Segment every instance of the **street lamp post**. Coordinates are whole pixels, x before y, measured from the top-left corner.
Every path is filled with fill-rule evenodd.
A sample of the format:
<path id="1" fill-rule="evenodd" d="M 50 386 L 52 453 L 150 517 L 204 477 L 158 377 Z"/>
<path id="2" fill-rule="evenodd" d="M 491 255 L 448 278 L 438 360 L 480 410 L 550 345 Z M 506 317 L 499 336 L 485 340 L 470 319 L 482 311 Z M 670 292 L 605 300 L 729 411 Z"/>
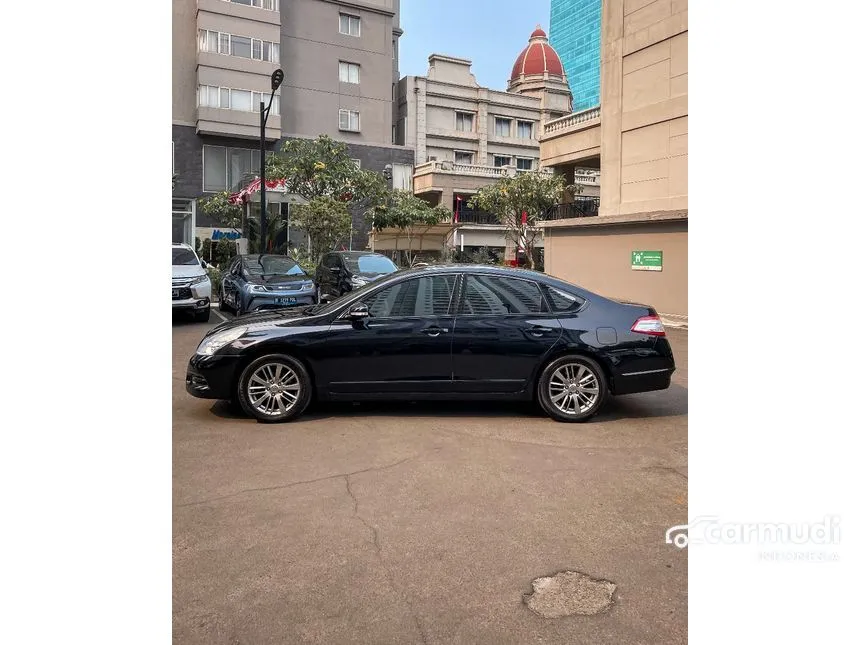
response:
<path id="1" fill-rule="evenodd" d="M 268 107 L 263 100 L 260 104 L 260 203 L 261 207 L 260 228 L 260 253 L 265 253 L 267 250 L 267 231 L 266 188 L 265 167 L 266 163 L 265 136 L 265 128 L 271 106 L 275 92 L 281 84 L 285 75 L 281 69 L 276 69 L 271 76 L 271 92 Z"/>

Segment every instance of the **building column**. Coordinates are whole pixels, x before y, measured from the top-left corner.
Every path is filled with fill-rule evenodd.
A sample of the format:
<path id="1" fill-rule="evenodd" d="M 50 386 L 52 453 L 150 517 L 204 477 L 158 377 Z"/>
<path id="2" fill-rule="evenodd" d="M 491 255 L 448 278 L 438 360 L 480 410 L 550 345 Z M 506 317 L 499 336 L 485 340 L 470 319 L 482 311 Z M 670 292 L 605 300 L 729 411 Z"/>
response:
<path id="1" fill-rule="evenodd" d="M 483 165 L 488 164 L 487 155 L 488 131 L 489 123 L 488 125 L 487 105 L 489 94 L 487 88 L 479 88 L 478 93 L 478 107 L 477 122 L 476 126 L 478 138 L 478 150 L 477 154 L 476 165 Z"/>
<path id="2" fill-rule="evenodd" d="M 416 77 L 413 91 L 415 98 L 416 111 L 415 112 L 415 134 L 416 138 L 415 145 L 415 161 L 416 165 L 424 164 L 427 160 L 426 133 L 426 91 L 427 87 L 425 78 Z"/>
<path id="3" fill-rule="evenodd" d="M 600 215 L 617 215 L 620 211 L 621 198 L 622 104 L 624 21 L 624 4 L 611 0 L 603 0 L 602 7 L 601 42 L 601 149 L 600 168 L 601 172 L 600 207 Z"/>

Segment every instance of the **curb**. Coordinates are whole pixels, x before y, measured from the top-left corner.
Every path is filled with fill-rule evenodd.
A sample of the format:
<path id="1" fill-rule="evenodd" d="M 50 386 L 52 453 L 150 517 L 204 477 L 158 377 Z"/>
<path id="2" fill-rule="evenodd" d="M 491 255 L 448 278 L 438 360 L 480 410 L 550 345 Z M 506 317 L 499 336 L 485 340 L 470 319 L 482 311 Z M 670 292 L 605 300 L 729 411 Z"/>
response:
<path id="1" fill-rule="evenodd" d="M 688 330 L 688 318 L 685 316 L 669 315 L 659 314 L 664 327 L 678 329 Z"/>

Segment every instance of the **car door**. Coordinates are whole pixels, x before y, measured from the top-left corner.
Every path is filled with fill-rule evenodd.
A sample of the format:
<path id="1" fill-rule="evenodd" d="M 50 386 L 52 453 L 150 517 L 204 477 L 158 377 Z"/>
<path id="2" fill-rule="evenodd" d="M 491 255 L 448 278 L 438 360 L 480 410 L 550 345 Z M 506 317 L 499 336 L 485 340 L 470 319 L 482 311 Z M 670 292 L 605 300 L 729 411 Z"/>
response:
<path id="1" fill-rule="evenodd" d="M 469 274 L 465 275 L 460 294 L 452 342 L 452 359 L 454 387 L 457 392 L 517 392 L 523 389 L 536 368 L 562 335 L 562 327 L 556 316 L 551 313 L 538 284 L 531 280 L 499 274 Z"/>
<path id="2" fill-rule="evenodd" d="M 368 306 L 370 317 L 356 323 L 342 317 L 332 323 L 328 339 L 318 359 L 319 382 L 333 394 L 354 393 L 375 393 L 379 394 L 414 393 L 418 394 L 450 391 L 452 374 L 451 342 L 454 319 L 452 311 L 457 275 L 452 273 L 406 279 L 370 292 L 358 301 Z"/>
<path id="3" fill-rule="evenodd" d="M 229 263 L 227 268 L 224 273 L 222 280 L 222 288 L 226 303 L 231 306 L 235 306 L 235 293 L 236 289 L 235 280 L 235 269 L 242 259 L 240 257 L 236 257 Z"/>
<path id="4" fill-rule="evenodd" d="M 319 288 L 320 297 L 321 296 L 330 294 L 330 274 L 328 267 L 331 255 L 328 254 L 323 256 L 317 268 L 316 277 L 316 281 Z"/>

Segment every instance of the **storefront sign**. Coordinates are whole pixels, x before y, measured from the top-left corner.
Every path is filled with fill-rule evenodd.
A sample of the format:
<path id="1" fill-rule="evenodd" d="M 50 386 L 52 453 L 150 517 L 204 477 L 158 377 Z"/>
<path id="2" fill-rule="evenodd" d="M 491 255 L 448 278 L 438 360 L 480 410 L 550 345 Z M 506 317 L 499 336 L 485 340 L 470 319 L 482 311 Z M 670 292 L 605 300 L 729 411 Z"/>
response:
<path id="1" fill-rule="evenodd" d="M 235 231 L 222 231 L 217 229 L 212 232 L 212 240 L 217 241 L 221 239 L 235 240 L 240 238 L 241 234 Z"/>
<path id="2" fill-rule="evenodd" d="M 631 267 L 633 270 L 656 271 L 662 271 L 663 263 L 663 251 L 643 251 L 637 250 L 632 252 Z"/>

